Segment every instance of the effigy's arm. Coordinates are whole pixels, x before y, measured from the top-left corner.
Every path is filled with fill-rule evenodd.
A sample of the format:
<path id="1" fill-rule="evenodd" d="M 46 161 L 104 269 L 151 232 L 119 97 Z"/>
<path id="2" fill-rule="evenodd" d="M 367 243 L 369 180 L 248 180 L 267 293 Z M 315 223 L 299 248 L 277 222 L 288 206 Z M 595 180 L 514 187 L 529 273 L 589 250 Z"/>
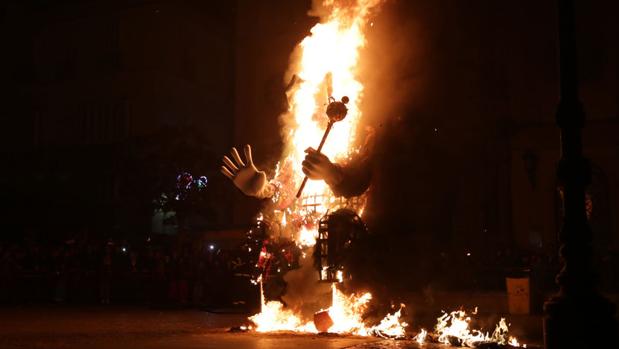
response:
<path id="1" fill-rule="evenodd" d="M 331 189 L 336 196 L 342 196 L 348 198 L 361 195 L 369 188 L 372 176 L 372 168 L 370 158 L 363 158 L 361 159 L 357 159 L 347 164 L 335 164 L 340 174 L 339 181 L 332 183 L 328 183 Z"/>

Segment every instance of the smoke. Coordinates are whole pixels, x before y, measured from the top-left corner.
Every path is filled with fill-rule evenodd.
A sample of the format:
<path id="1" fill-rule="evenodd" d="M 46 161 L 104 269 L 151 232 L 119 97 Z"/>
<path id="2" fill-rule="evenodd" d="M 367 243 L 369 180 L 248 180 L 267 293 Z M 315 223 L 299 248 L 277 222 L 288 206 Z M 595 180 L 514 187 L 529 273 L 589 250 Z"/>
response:
<path id="1" fill-rule="evenodd" d="M 314 17 L 318 17 L 325 20 L 338 11 L 347 11 L 358 15 L 365 16 L 371 11 L 375 11 L 379 10 L 381 4 L 385 2 L 385 0 L 312 0 L 312 8 L 308 11 L 308 15 Z"/>
<path id="2" fill-rule="evenodd" d="M 380 132 L 381 126 L 407 118 L 418 110 L 427 110 L 426 104 L 431 102 L 427 92 L 430 88 L 428 76 L 432 73 L 432 61 L 437 57 L 431 58 L 434 50 L 429 38 L 441 33 L 432 33 L 432 29 L 428 28 L 428 17 L 433 18 L 441 15 L 433 12 L 432 7 L 420 1 L 384 0 L 313 0 L 309 16 L 318 17 L 323 23 L 336 13 L 350 14 L 349 18 L 360 16 L 366 17 L 365 34 L 365 44 L 360 51 L 359 65 L 356 74 L 363 87 L 360 103 L 362 114 L 357 131 L 357 141 L 363 143 L 365 130 L 368 126 Z M 298 46 L 291 55 L 289 68 L 284 78 L 284 83 L 288 84 L 298 69 L 301 50 Z M 279 122 L 285 139 L 293 123 L 289 115 L 283 115 Z"/>
<path id="3" fill-rule="evenodd" d="M 299 269 L 293 270 L 287 273 L 284 278 L 287 284 L 287 289 L 283 299 L 289 307 L 293 309 L 295 313 L 300 314 L 303 319 L 311 319 L 314 313 L 321 309 L 325 309 L 331 306 L 331 288 L 329 283 L 322 283 L 318 282 L 318 271 L 314 268 L 312 259 L 313 251 L 313 247 L 305 253 L 308 256 L 300 260 L 301 265 Z"/>
<path id="4" fill-rule="evenodd" d="M 319 24 L 312 28 L 312 34 L 305 38 L 304 42 L 311 36 L 318 35 L 314 31 L 320 24 L 335 23 L 342 28 L 358 28 L 362 32 L 367 31 L 369 22 L 381 12 L 381 6 L 389 0 L 312 0 L 312 7 L 308 12 L 308 16 L 317 17 Z M 295 93 L 303 83 L 303 79 L 299 75 L 302 69 L 303 51 L 303 43 L 299 43 L 290 55 L 289 66 L 284 76 L 283 82 L 286 87 L 286 95 L 288 106 L 292 108 Z M 318 70 L 325 69 L 331 65 L 328 61 L 340 61 L 339 56 L 351 55 L 351 47 L 356 46 L 354 50 L 362 49 L 365 44 L 365 40 L 361 39 L 361 43 L 357 47 L 354 29 L 349 35 L 350 37 L 347 43 L 340 43 L 340 47 L 331 47 L 329 41 L 325 42 L 321 54 L 325 57 L 333 57 L 329 59 L 314 57 L 311 61 L 315 63 L 313 67 L 309 69 L 309 74 L 314 74 Z M 292 132 L 299 126 L 295 117 L 296 111 L 288 111 L 281 115 L 279 119 L 281 134 L 284 141 L 283 153 L 284 157 L 298 147 L 291 138 Z M 312 87 L 320 90 L 315 92 L 316 96 L 324 97 L 324 101 L 318 101 L 319 105 L 328 103 L 327 97 L 332 95 L 332 86 L 327 74 L 321 85 Z M 344 94 L 354 99 L 356 104 L 363 99 L 362 95 L 355 98 L 355 89 L 348 85 L 347 88 L 338 90 L 335 94 Z M 353 136 L 358 141 L 364 142 L 363 136 L 357 138 Z M 362 38 L 368 33 L 361 33 Z M 323 115 L 319 112 L 318 120 Z M 339 65 L 336 69 L 342 69 Z M 356 75 L 356 79 L 362 78 Z M 322 105 L 317 108 L 322 109 Z"/>
<path id="5" fill-rule="evenodd" d="M 420 109 L 427 99 L 424 94 L 428 87 L 426 83 L 426 76 L 430 73 L 428 55 L 431 50 L 427 37 L 427 29 L 424 25 L 422 16 L 427 13 L 418 2 L 392 0 L 382 5 L 380 13 L 370 21 L 370 27 L 366 32 L 366 44 L 360 53 L 360 66 L 358 72 L 360 79 L 364 86 L 363 98 L 360 107 L 363 113 L 361 126 L 370 126 L 378 128 L 384 123 L 404 118 L 410 113 Z"/>
<path id="6" fill-rule="evenodd" d="M 308 12 L 308 16 L 314 17 L 325 18 L 330 14 L 330 6 L 327 5 L 327 3 L 331 3 L 334 1 L 316 0 L 312 0 L 312 6 L 310 10 Z"/>

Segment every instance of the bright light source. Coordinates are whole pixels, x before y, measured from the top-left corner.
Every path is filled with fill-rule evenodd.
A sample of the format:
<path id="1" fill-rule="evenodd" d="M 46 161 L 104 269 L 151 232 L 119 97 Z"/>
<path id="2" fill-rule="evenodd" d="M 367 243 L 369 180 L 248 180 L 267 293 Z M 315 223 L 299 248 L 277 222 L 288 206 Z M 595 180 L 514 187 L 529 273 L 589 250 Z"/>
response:
<path id="1" fill-rule="evenodd" d="M 212 244 L 211 243 L 208 247 L 210 251 L 211 249 L 211 251 L 215 249 L 215 246 Z"/>

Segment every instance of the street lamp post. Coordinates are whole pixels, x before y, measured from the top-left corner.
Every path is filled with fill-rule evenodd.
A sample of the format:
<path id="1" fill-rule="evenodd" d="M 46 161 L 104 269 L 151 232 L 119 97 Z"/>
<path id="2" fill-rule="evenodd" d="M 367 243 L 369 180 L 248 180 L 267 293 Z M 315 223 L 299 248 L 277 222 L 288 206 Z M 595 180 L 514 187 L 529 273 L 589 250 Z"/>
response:
<path id="1" fill-rule="evenodd" d="M 578 87 L 575 30 L 575 16 L 573 0 L 558 0 L 559 19 L 560 99 L 556 116 L 557 124 L 560 129 L 561 157 L 558 164 L 557 175 L 560 184 L 563 188 L 563 220 L 559 235 L 560 253 L 562 268 L 556 279 L 560 291 L 545 303 L 544 338 L 546 349 L 569 348 L 619 348 L 615 315 L 615 306 L 601 295 L 595 287 L 596 280 L 592 264 L 592 233 L 587 219 L 585 205 L 585 189 L 590 183 L 590 163 L 583 155 L 581 133 L 585 120 L 585 113 L 578 95 Z"/>

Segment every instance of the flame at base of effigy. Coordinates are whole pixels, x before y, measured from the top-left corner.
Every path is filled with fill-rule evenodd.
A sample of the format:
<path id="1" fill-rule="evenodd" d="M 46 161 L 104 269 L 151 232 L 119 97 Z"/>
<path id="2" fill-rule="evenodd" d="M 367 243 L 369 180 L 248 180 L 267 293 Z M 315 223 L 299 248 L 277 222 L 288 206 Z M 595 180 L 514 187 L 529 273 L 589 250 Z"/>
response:
<path id="1" fill-rule="evenodd" d="M 313 321 L 304 320 L 290 309 L 286 309 L 282 303 L 277 301 L 265 301 L 264 295 L 261 296 L 261 312 L 248 318 L 254 325 L 251 329 L 257 332 L 283 332 L 316 333 L 322 332 L 345 335 L 364 336 L 376 336 L 386 338 L 405 338 L 405 329 L 409 325 L 401 320 L 401 313 L 403 306 L 396 312 L 389 314 L 376 325 L 372 326 L 367 326 L 362 318 L 372 297 L 369 292 L 359 295 L 353 294 L 347 296 L 337 289 L 336 284 L 332 284 L 332 303 L 329 308 L 318 311 L 315 315 Z"/>
<path id="2" fill-rule="evenodd" d="M 428 343 L 441 344 L 459 347 L 528 348 L 526 344 L 521 344 L 516 337 L 509 335 L 509 326 L 505 318 L 501 318 L 492 333 L 470 328 L 473 321 L 472 315 L 477 314 L 476 310 L 469 315 L 463 310 L 458 310 L 446 313 L 439 317 L 433 331 L 429 332 L 423 328 L 414 336 L 407 333 L 408 324 L 402 320 L 402 311 L 405 306 L 401 305 L 399 309 L 393 313 L 387 314 L 377 325 L 367 325 L 364 320 L 364 314 L 372 298 L 371 293 L 344 295 L 333 283 L 332 288 L 332 303 L 331 307 L 316 312 L 312 321 L 303 319 L 278 301 L 265 302 L 263 296 L 261 312 L 248 319 L 255 325 L 249 328 L 257 332 L 288 332 L 312 334 L 325 333 L 366 337 L 372 336 L 388 339 L 404 339 L 413 341 L 420 345 Z"/>

